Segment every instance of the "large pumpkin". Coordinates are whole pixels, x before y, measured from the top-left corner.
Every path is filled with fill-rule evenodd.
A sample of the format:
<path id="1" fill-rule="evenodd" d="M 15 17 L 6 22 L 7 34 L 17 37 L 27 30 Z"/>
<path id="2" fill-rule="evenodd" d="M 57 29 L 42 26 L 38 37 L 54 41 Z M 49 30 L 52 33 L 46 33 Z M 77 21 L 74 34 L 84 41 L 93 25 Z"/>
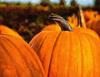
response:
<path id="1" fill-rule="evenodd" d="M 34 51 L 35 50 L 32 50 L 26 42 L 20 38 L 16 38 L 16 37 L 7 33 L 4 33 L 4 34 L 0 32 L 0 77 L 45 77 L 44 71 L 41 63 L 38 57 Z"/>
<path id="2" fill-rule="evenodd" d="M 95 34 L 92 35 L 93 31 L 90 30 L 85 27 L 76 28 L 72 30 L 68 24 L 63 23 L 63 21 L 61 17 L 51 15 L 51 17 L 50 18 L 56 22 L 57 22 L 61 25 L 59 26 L 63 26 L 64 29 L 61 31 L 42 31 L 34 37 L 33 38 L 29 43 L 32 48 L 37 52 L 38 56 L 39 56 L 44 68 L 46 75 L 46 76 L 51 77 L 100 77 L 100 44 L 100 39 L 93 36 L 98 36 Z"/>

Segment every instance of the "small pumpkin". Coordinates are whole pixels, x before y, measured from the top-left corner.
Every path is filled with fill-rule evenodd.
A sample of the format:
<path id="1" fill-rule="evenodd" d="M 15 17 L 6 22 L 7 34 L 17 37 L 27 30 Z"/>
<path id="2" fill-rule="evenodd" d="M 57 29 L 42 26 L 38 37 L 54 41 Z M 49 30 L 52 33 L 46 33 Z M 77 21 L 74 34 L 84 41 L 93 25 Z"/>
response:
<path id="1" fill-rule="evenodd" d="M 91 10 L 87 10 L 83 12 L 84 14 L 84 16 L 87 22 L 90 20 L 91 20 L 98 16 L 98 12 L 96 11 Z M 96 20 L 96 19 L 95 18 L 95 20 Z"/>
<path id="2" fill-rule="evenodd" d="M 11 29 L 4 25 L 0 25 L 0 33 L 3 34 L 7 34 L 11 35 L 22 38 L 17 32 Z"/>
<path id="3" fill-rule="evenodd" d="M 98 12 L 94 11 L 87 11 L 83 14 L 85 14 L 85 18 L 87 19 L 87 24 L 86 22 L 87 27 L 95 31 L 100 35 L 100 14 Z"/>
<path id="4" fill-rule="evenodd" d="M 38 56 L 36 55 L 35 51 L 31 49 L 27 43 L 22 39 L 20 38 L 16 38 L 16 34 L 14 37 L 12 34 L 0 32 L 0 77 L 45 77 L 44 71 L 41 63 Z M 0 31 L 2 31 L 1 29 Z"/>
<path id="5" fill-rule="evenodd" d="M 42 31 L 61 31 L 61 29 L 57 23 L 55 24 L 50 24 L 45 26 Z"/>
<path id="6" fill-rule="evenodd" d="M 93 37 L 98 35 L 96 34 L 94 35 L 93 31 L 83 26 L 82 26 L 79 28 L 75 27 L 73 30 L 68 23 L 65 23 L 61 17 L 53 15 L 52 16 L 51 14 L 50 19 L 60 24 L 58 25 L 62 27 L 62 31 L 42 31 L 35 36 L 29 43 L 31 47 L 32 48 L 37 52 L 38 56 L 39 56 L 43 66 L 47 77 L 100 77 L 100 60 L 99 62 L 100 56 L 100 39 Z M 92 34 L 93 32 L 93 35 Z"/>

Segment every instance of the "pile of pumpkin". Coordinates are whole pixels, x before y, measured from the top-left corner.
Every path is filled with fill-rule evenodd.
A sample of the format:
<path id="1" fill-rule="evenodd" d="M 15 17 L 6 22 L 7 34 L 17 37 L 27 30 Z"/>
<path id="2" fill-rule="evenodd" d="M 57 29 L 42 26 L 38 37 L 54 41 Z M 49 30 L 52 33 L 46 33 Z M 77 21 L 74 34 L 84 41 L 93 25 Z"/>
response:
<path id="1" fill-rule="evenodd" d="M 85 23 L 86 26 L 91 29 L 98 33 L 99 37 L 100 35 L 100 16 L 99 12 L 91 10 L 85 10 L 87 11 L 83 11 L 83 12 Z M 67 18 L 67 19 L 72 26 L 73 27 L 79 26 L 78 25 L 79 21 L 78 23 L 78 18 L 74 13 L 73 15 Z"/>
<path id="2" fill-rule="evenodd" d="M 21 36 L 19 34 L 12 30 L 6 27 L 7 26 L 0 25 L 0 77 L 100 77 L 100 39 L 98 35 L 93 31 L 88 28 L 87 28 L 85 24 L 81 24 L 75 27 L 74 27 L 64 19 L 60 16 L 53 14 L 52 13 L 49 17 L 50 20 L 55 22 L 56 23 L 47 26 L 39 33 L 35 35 L 32 39 L 29 44 L 25 42 Z"/>

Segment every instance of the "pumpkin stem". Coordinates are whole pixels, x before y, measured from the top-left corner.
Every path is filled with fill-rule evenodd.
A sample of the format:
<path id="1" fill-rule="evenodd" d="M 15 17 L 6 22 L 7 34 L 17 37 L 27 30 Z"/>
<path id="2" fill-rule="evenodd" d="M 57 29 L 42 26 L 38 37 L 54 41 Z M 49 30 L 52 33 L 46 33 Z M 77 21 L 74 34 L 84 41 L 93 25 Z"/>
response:
<path id="1" fill-rule="evenodd" d="M 48 18 L 49 20 L 55 22 L 59 24 L 62 30 L 72 31 L 72 28 L 68 22 L 62 17 L 58 15 L 52 13 Z"/>
<path id="2" fill-rule="evenodd" d="M 82 27 L 86 28 L 86 24 L 84 16 L 83 11 L 80 5 L 79 6 L 79 25 Z"/>

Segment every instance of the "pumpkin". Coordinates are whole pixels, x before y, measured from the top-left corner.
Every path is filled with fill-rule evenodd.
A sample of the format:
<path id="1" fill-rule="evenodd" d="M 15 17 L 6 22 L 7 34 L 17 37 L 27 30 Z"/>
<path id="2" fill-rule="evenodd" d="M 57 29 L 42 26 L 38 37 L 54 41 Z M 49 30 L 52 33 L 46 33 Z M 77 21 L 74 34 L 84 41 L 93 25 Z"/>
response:
<path id="1" fill-rule="evenodd" d="M 11 29 L 4 25 L 0 25 L 0 33 L 2 34 L 6 34 L 4 33 L 8 34 L 21 38 L 22 38 L 17 32 Z"/>
<path id="2" fill-rule="evenodd" d="M 0 33 L 0 77 L 45 77 L 44 71 L 41 63 L 38 56 L 36 55 L 35 51 L 31 49 L 27 43 L 22 39 L 21 38 L 17 38 L 11 34 L 7 33 L 8 34 L 1 32 Z"/>
<path id="3" fill-rule="evenodd" d="M 55 24 L 50 24 L 45 26 L 42 31 L 61 31 L 61 29 L 57 23 Z"/>
<path id="4" fill-rule="evenodd" d="M 100 77 L 100 43 L 100 39 L 99 39 L 96 37 L 93 36 L 97 36 L 99 35 L 94 35 L 93 31 L 89 29 L 86 27 L 82 26 L 79 28 L 75 27 L 73 30 L 68 23 L 65 23 L 61 17 L 53 15 L 51 15 L 50 18 L 52 20 L 59 24 L 59 26 L 63 27 L 62 30 L 63 31 L 42 31 L 32 38 L 32 39 L 29 44 L 30 44 L 31 48 L 33 48 L 36 52 L 40 58 L 41 61 L 45 71 L 47 77 Z M 93 35 L 92 34 L 93 32 Z"/>
<path id="5" fill-rule="evenodd" d="M 98 16 L 98 12 L 96 11 L 91 10 L 87 10 L 83 12 L 84 14 L 84 16 L 87 22 L 92 19 L 93 19 Z M 96 19 L 95 18 L 95 20 L 96 20 Z"/>
<path id="6" fill-rule="evenodd" d="M 87 24 L 86 22 L 87 27 L 95 31 L 100 35 L 100 14 L 98 12 L 94 11 L 87 11 L 83 14 L 85 15 L 85 19 L 87 20 Z"/>
<path id="7" fill-rule="evenodd" d="M 97 32 L 100 37 L 100 20 L 99 20 L 95 22 L 93 21 L 92 21 L 89 23 L 86 24 L 91 26 L 89 27 L 96 32 Z"/>

